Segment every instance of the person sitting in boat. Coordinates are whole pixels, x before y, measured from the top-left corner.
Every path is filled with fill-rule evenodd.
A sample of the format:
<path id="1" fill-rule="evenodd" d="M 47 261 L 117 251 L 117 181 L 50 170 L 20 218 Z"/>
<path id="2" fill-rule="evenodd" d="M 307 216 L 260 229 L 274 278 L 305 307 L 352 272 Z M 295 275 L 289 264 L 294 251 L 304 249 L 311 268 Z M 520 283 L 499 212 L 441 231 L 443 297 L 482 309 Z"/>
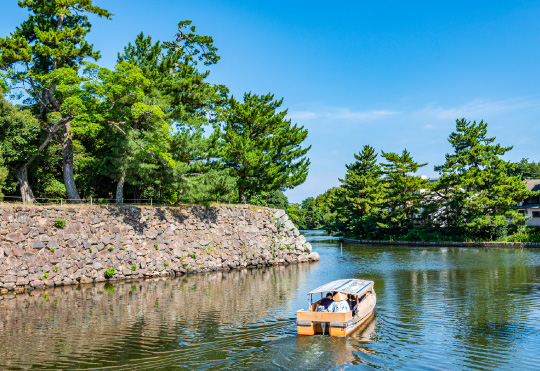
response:
<path id="1" fill-rule="evenodd" d="M 326 311 L 324 312 L 328 311 L 328 307 L 333 303 L 333 298 L 332 300 L 333 294 L 329 292 L 330 293 L 327 293 L 326 297 L 321 300 L 319 304 L 318 310 L 319 312 Z"/>
<path id="2" fill-rule="evenodd" d="M 356 299 L 353 295 L 348 295 L 348 302 L 349 306 L 353 312 L 353 315 L 355 315 L 357 311 L 358 307 L 358 303 Z"/>
<path id="3" fill-rule="evenodd" d="M 333 296 L 333 300 L 332 304 L 328 307 L 328 312 L 346 312 L 350 311 L 350 307 L 347 301 L 347 296 L 344 294 L 338 292 L 338 293 Z"/>

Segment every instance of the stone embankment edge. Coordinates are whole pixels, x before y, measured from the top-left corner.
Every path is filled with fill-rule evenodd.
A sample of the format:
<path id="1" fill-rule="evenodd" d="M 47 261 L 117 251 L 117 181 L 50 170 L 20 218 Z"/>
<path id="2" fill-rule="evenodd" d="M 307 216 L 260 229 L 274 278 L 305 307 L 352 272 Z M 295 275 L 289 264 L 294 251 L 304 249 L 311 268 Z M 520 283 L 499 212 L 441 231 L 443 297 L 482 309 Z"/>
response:
<path id="1" fill-rule="evenodd" d="M 318 255 L 282 210 L 248 206 L 200 206 L 174 207 L 94 206 L 88 207 L 12 206 L 0 205 L 0 293 L 57 286 L 158 277 L 170 277 L 185 274 L 308 262 L 319 260 Z M 105 278 L 104 274 L 107 268 L 115 268 L 114 277 Z M 60 219 L 64 219 L 65 227 L 58 228 L 55 224 Z"/>
<path id="2" fill-rule="evenodd" d="M 423 241 L 401 241 L 379 240 L 359 240 L 347 238 L 342 238 L 341 240 L 346 243 L 359 244 L 384 245 L 396 245 L 419 246 L 464 247 L 485 247 L 508 248 L 540 248 L 540 243 L 536 242 L 521 243 L 517 242 L 514 243 L 510 242 L 455 242 L 433 241 L 429 242 Z"/>

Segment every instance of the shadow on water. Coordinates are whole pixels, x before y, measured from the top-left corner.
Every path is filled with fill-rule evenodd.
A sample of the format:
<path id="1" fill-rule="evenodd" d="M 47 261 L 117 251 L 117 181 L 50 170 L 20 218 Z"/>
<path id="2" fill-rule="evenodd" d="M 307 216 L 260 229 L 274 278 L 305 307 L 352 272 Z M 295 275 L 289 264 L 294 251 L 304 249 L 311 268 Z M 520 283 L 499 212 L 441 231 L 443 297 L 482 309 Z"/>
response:
<path id="1" fill-rule="evenodd" d="M 443 248 L 343 245 L 343 257 L 340 257 L 340 241 L 320 231 L 302 231 L 322 258 L 319 263 L 193 275 L 169 279 L 158 279 L 57 288 L 0 297 L 0 369 L 98 369 L 102 370 L 195 369 L 209 370 L 226 369 L 385 369 L 534 369 L 540 360 L 537 350 L 540 340 L 540 252 L 529 250 Z M 295 311 L 307 307 L 307 291 L 331 280 L 349 277 L 374 279 L 378 298 L 375 318 L 346 338 L 333 338 L 326 336 L 300 337 L 296 335 Z"/>

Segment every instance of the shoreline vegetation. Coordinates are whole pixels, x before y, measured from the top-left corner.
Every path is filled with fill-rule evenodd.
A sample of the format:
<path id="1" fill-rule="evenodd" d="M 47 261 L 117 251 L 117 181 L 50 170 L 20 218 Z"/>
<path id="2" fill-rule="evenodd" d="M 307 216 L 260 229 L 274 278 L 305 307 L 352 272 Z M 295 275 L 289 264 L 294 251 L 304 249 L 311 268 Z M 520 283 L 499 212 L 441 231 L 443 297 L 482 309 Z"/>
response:
<path id="1" fill-rule="evenodd" d="M 509 242 L 487 241 L 479 241 L 475 242 L 467 241 L 409 241 L 387 240 L 362 240 L 346 238 L 345 237 L 341 240 L 346 243 L 359 244 L 384 245 L 401 246 L 399 245 L 416 246 L 460 247 L 479 247 L 524 248 L 522 247 L 531 248 L 540 248 L 540 242 Z"/>
<path id="2" fill-rule="evenodd" d="M 360 153 L 354 155 L 356 161 L 346 166 L 346 174 L 340 181 L 341 185 L 327 190 L 324 194 L 306 199 L 300 204 L 292 204 L 287 208 L 291 219 L 302 229 L 324 229 L 332 235 L 365 241 L 455 243 L 540 243 L 540 229 L 526 224 L 529 218 L 525 216 L 526 208 L 532 207 L 532 215 L 537 218 L 540 210 L 540 192 L 536 191 L 538 182 L 526 179 L 540 179 L 540 163 L 523 160 L 517 163 L 512 163 L 501 158 L 514 147 L 504 147 L 495 142 L 495 137 L 488 136 L 486 123 L 457 119 L 455 131 L 447 138 L 454 151 L 446 154 L 444 164 L 433 167 L 440 177 L 430 179 L 418 175 L 421 168 L 427 165 L 416 162 L 406 149 L 399 153 L 381 151 L 381 159 L 373 147 L 365 144 Z"/>

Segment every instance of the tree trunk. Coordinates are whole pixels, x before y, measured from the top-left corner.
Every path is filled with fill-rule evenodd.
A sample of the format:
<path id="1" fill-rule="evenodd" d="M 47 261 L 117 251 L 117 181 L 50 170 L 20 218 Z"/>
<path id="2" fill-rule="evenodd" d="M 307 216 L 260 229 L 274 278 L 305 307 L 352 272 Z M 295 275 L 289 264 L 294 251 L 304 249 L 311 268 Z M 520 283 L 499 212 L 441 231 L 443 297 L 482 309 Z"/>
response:
<path id="1" fill-rule="evenodd" d="M 80 203 L 81 201 L 80 197 L 78 193 L 74 179 L 73 158 L 73 145 L 71 135 L 71 130 L 70 123 L 68 122 L 63 125 L 62 153 L 63 161 L 63 174 L 64 182 L 66 190 L 67 198 L 73 203 Z"/>
<path id="2" fill-rule="evenodd" d="M 123 172 L 120 178 L 117 183 L 116 194 L 116 204 L 121 205 L 119 204 L 123 204 L 123 191 L 125 180 L 125 172 Z"/>
<path id="3" fill-rule="evenodd" d="M 21 196 L 23 203 L 35 203 L 35 199 L 32 191 L 28 181 L 28 173 L 27 166 L 23 165 L 17 172 L 17 178 L 19 183 Z"/>
<path id="4" fill-rule="evenodd" d="M 245 203 L 245 192 L 243 188 L 239 187 L 238 189 L 239 195 L 239 202 L 241 203 Z"/>

